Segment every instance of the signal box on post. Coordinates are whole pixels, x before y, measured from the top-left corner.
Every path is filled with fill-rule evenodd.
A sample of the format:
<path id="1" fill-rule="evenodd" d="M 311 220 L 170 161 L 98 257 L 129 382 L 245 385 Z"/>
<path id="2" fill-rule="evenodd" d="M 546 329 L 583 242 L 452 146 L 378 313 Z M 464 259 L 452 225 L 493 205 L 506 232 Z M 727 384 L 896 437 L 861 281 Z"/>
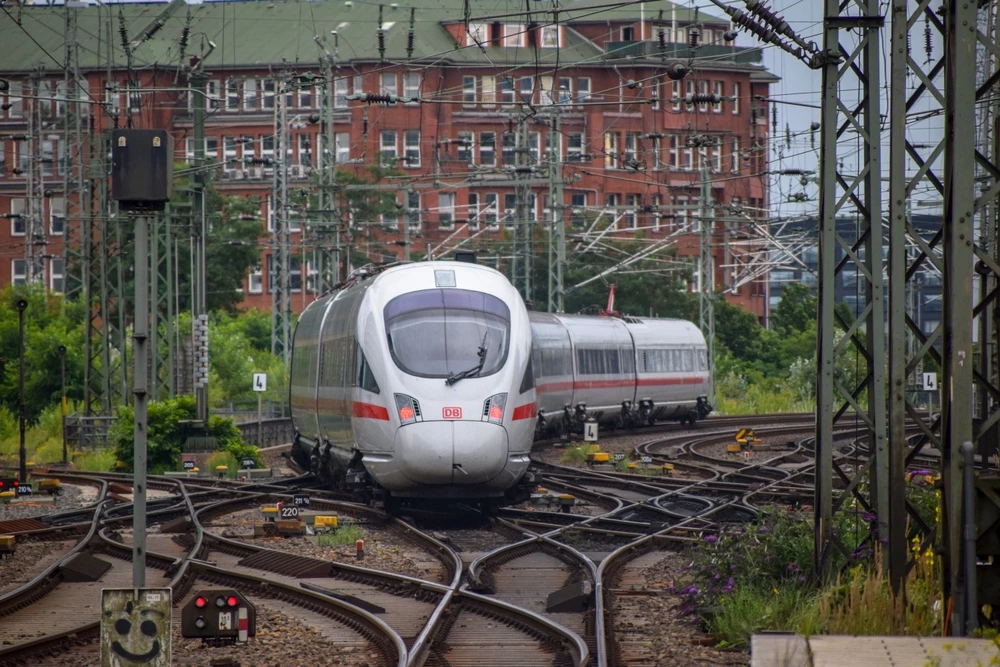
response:
<path id="1" fill-rule="evenodd" d="M 182 610 L 182 637 L 187 638 L 199 638 L 207 642 L 221 645 L 247 641 L 248 637 L 255 636 L 256 609 L 242 594 L 232 589 L 211 589 L 197 592 Z"/>

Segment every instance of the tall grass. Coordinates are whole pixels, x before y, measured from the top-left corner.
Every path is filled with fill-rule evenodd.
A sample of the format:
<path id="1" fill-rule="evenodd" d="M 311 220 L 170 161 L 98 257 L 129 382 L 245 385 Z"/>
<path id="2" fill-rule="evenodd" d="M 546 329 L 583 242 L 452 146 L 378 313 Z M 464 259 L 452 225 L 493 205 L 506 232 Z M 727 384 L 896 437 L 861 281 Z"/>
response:
<path id="1" fill-rule="evenodd" d="M 365 534 L 362 528 L 352 524 L 340 527 L 336 530 L 331 532 L 320 534 L 317 539 L 319 546 L 327 547 L 354 546 L 359 539 L 364 539 Z"/>
<path id="2" fill-rule="evenodd" d="M 114 451 L 110 449 L 100 449 L 88 452 L 80 452 L 74 453 L 73 462 L 76 469 L 81 471 L 96 472 L 107 472 L 115 470 L 116 458 Z"/>
<path id="3" fill-rule="evenodd" d="M 209 457 L 203 468 L 212 476 L 217 476 L 216 468 L 223 465 L 228 466 L 224 476 L 228 478 L 234 478 L 238 475 L 240 468 L 239 463 L 234 455 L 227 451 L 218 451 Z"/>

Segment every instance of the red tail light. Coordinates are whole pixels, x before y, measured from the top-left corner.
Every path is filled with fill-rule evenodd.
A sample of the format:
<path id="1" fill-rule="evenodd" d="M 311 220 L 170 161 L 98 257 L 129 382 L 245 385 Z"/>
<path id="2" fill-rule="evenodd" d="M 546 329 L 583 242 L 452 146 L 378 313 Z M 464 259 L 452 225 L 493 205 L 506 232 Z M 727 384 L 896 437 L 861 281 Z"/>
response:
<path id="1" fill-rule="evenodd" d="M 500 406 L 494 405 L 490 407 L 489 416 L 491 420 L 501 420 L 503 416 L 503 410 Z"/>
<path id="2" fill-rule="evenodd" d="M 498 424 L 502 422 L 504 416 L 507 394 L 503 393 L 491 396 L 484 404 L 483 421 L 487 421 Z"/>
<path id="3" fill-rule="evenodd" d="M 411 420 L 414 416 L 414 412 L 410 406 L 404 406 L 399 410 L 399 414 L 401 421 L 406 421 Z"/>

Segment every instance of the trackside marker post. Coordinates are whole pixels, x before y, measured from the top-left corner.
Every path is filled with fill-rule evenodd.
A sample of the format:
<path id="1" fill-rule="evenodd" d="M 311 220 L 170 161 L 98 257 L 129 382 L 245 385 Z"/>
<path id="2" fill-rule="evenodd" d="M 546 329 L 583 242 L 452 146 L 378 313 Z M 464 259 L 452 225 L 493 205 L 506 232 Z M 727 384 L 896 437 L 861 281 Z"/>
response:
<path id="1" fill-rule="evenodd" d="M 246 607 L 240 607 L 238 611 L 238 641 L 242 643 L 247 642 L 248 638 L 248 615 Z"/>
<path id="2" fill-rule="evenodd" d="M 356 557 L 358 561 L 363 560 L 364 556 L 364 541 L 360 539 L 356 543 L 357 555 Z"/>

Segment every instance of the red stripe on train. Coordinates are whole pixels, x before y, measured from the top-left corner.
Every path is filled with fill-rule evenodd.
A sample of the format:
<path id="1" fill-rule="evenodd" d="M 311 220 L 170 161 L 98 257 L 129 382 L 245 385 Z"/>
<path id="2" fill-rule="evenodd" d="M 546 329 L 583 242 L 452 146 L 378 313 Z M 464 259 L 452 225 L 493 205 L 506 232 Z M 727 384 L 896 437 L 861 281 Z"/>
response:
<path id="1" fill-rule="evenodd" d="M 557 382 L 541 384 L 536 387 L 536 393 L 552 393 L 573 390 L 593 389 L 626 388 L 631 387 L 635 384 L 641 387 L 656 386 L 667 386 L 704 384 L 705 378 L 701 376 L 686 376 L 688 377 L 664 378 L 641 378 L 635 383 L 631 380 L 600 380 L 588 381 L 584 380 L 573 382 Z"/>
<path id="2" fill-rule="evenodd" d="M 352 416 L 358 418 L 367 418 L 386 421 L 390 420 L 388 411 L 385 407 L 373 404 L 355 401 L 352 404 Z"/>
<path id="3" fill-rule="evenodd" d="M 519 406 L 514 409 L 512 419 L 514 420 L 527 419 L 536 417 L 537 413 L 537 407 L 535 403 L 529 403 Z"/>

